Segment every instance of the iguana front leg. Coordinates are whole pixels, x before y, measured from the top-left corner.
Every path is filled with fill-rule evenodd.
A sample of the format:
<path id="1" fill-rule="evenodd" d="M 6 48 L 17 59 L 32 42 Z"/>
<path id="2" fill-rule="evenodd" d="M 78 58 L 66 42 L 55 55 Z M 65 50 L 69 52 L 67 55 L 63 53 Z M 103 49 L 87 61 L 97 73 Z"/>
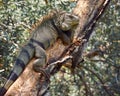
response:
<path id="1" fill-rule="evenodd" d="M 63 44 L 65 45 L 69 45 L 71 42 L 71 41 L 70 37 L 67 36 L 64 31 L 63 31 L 58 27 L 56 26 L 53 20 L 51 22 L 53 26 L 56 30 L 58 34 L 58 38 L 60 38 L 61 39 Z"/>
<path id="2" fill-rule="evenodd" d="M 59 37 L 62 41 L 64 45 L 69 45 L 71 42 L 70 36 L 69 38 L 64 32 L 61 32 L 60 36 Z"/>

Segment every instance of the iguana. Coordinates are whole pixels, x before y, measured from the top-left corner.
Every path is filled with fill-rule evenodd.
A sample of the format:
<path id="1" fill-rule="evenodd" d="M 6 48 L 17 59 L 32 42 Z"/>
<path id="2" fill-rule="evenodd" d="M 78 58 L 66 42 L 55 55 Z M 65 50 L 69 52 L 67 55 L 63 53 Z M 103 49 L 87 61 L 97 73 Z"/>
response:
<path id="1" fill-rule="evenodd" d="M 18 56 L 14 65 L 14 67 L 9 76 L 7 80 L 7 81 L 4 86 L 0 92 L 0 96 L 4 96 L 4 95 L 12 84 L 13 84 L 20 75 L 24 70 L 26 66 L 30 61 L 32 58 L 36 58 L 35 62 L 34 60 L 33 68 L 36 72 L 37 70 L 37 69 L 45 64 L 47 59 L 45 50 L 55 43 L 58 38 L 60 38 L 63 42 L 65 44 L 70 44 L 72 40 L 74 32 L 74 30 L 73 29 L 78 25 L 79 21 L 79 17 L 71 13 L 68 13 L 64 11 L 53 11 L 47 15 L 42 17 L 42 19 L 40 19 L 39 23 L 37 23 L 36 27 L 32 29 L 32 33 L 31 37 L 28 42 L 21 50 Z"/>

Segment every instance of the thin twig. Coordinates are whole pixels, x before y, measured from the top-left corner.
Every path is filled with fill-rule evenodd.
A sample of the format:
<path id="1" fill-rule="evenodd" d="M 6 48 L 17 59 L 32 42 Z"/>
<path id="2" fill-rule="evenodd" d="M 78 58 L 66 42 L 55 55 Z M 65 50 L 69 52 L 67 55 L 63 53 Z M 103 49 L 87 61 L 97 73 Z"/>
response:
<path id="1" fill-rule="evenodd" d="M 103 87 L 108 95 L 110 96 L 114 96 L 114 94 L 108 90 L 103 81 L 98 75 L 99 74 L 97 74 L 92 70 L 84 66 L 81 65 L 81 66 L 77 66 L 77 67 L 81 67 L 82 66 L 83 68 L 90 72 L 96 76 L 103 86 Z"/>
<path id="2" fill-rule="evenodd" d="M 51 66 L 59 64 L 63 64 L 69 60 L 70 59 L 72 59 L 72 56 L 66 56 L 60 60 L 58 60 L 48 65 L 48 67 Z"/>
<path id="3" fill-rule="evenodd" d="M 86 83 L 83 77 L 79 74 L 77 74 L 80 78 L 84 85 L 85 86 L 86 96 L 89 96 L 88 92 L 89 94 L 90 92 L 90 96 L 94 96 L 93 95 L 90 90 L 90 89 Z"/>

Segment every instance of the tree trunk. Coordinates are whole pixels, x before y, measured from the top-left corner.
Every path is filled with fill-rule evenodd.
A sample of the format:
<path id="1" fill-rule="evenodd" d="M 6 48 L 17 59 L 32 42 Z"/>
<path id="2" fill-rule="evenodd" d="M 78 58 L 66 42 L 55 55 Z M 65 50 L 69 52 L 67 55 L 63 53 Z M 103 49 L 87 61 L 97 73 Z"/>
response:
<path id="1" fill-rule="evenodd" d="M 89 38 L 92 32 L 92 28 L 93 29 L 96 22 L 105 9 L 109 0 L 78 0 L 77 3 L 76 7 L 73 9 L 73 13 L 78 15 L 80 19 L 79 25 L 76 31 L 73 42 L 75 42 L 79 40 L 78 38 L 80 38 L 81 42 L 80 42 L 81 44 L 76 45 L 77 53 L 76 51 L 75 53 L 73 49 L 73 54 L 72 53 L 73 59 L 73 67 L 76 67 L 78 63 L 80 63 L 82 59 L 83 55 L 82 54 L 84 49 L 84 45 L 89 41 Z M 40 75 L 39 73 L 35 73 L 32 69 L 32 63 L 34 59 L 28 64 L 28 65 L 22 74 L 18 79 L 11 87 L 8 91 L 6 95 L 4 96 L 10 96 L 8 95 L 17 96 L 36 96 L 38 91 L 37 86 L 38 85 L 40 81 L 39 80 Z M 61 41 L 58 40 L 54 45 L 53 47 L 48 50 L 47 49 L 47 54 L 49 59 L 52 58 L 59 57 L 58 54 L 60 54 L 64 51 L 66 46 L 62 45 Z M 55 73 L 59 71 L 59 70 L 55 71 L 52 71 L 52 73 Z M 55 69 L 52 67 L 48 67 L 52 70 Z M 49 72 L 51 72 L 50 69 Z M 63 58 L 65 57 L 60 57 Z M 69 48 L 68 49 L 69 51 Z"/>

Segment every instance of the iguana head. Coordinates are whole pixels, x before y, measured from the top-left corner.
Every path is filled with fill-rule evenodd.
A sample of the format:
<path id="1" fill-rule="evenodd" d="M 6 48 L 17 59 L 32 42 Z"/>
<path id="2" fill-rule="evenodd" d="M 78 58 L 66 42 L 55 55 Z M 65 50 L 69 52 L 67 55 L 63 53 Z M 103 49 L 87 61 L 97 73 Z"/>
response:
<path id="1" fill-rule="evenodd" d="M 66 31 L 76 28 L 79 23 L 79 17 L 75 15 L 72 13 L 68 13 L 64 11 L 60 12 L 57 14 L 59 15 L 57 19 L 57 23 L 60 29 L 64 31 Z"/>

